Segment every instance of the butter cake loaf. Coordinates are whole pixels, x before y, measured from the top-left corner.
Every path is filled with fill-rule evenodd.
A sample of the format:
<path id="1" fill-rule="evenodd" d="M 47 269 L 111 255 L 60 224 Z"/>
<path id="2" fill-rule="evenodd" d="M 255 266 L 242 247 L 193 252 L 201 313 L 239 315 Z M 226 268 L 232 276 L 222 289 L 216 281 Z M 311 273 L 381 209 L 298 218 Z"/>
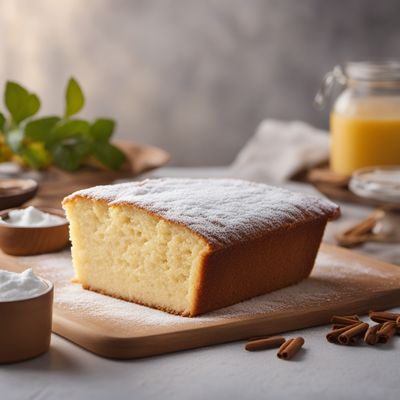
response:
<path id="1" fill-rule="evenodd" d="M 169 178 L 94 187 L 76 192 L 64 199 L 63 206 L 70 224 L 73 264 L 78 279 L 84 288 L 184 316 L 194 316 L 294 284 L 307 277 L 312 269 L 327 221 L 339 215 L 339 207 L 327 200 L 262 184 L 232 179 L 178 179 Z"/>

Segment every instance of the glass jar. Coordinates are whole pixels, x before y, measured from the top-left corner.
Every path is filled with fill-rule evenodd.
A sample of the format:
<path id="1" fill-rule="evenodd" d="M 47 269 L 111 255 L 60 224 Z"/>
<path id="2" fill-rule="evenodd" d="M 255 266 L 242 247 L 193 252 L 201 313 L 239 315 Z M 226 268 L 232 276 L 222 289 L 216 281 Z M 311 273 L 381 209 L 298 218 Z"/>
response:
<path id="1" fill-rule="evenodd" d="M 320 90 L 315 100 L 321 107 L 336 81 L 344 88 L 332 106 L 330 118 L 331 144 L 330 163 L 331 169 L 335 172 L 349 176 L 354 170 L 364 167 L 379 165 L 400 165 L 400 61 L 387 61 L 378 63 L 368 62 L 352 62 L 336 67 L 329 73 L 325 77 Z"/>

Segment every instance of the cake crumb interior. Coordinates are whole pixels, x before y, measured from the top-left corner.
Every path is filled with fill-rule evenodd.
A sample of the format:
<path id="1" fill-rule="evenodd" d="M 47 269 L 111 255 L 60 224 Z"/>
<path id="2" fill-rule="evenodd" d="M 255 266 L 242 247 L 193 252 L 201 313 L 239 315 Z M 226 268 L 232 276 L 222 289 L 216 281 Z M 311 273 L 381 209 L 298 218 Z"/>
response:
<path id="1" fill-rule="evenodd" d="M 193 284 L 203 257 L 209 250 L 207 242 L 186 228 L 169 222 L 143 210 L 130 206 L 109 206 L 104 202 L 99 202 L 88 199 L 80 198 L 63 204 L 70 222 L 70 233 L 73 245 L 72 254 L 75 271 L 81 284 L 85 287 L 128 300 L 183 314 L 190 314 L 195 290 Z"/>

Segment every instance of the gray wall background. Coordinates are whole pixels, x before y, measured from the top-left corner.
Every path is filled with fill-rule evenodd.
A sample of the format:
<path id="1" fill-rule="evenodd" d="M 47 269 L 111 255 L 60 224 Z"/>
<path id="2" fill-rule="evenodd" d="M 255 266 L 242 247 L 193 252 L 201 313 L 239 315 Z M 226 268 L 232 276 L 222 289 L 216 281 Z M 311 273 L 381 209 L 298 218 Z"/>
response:
<path id="1" fill-rule="evenodd" d="M 118 135 L 165 148 L 172 154 L 172 165 L 220 165 L 230 163 L 263 118 L 301 119 L 320 127 L 328 127 L 327 112 L 320 113 L 312 109 L 311 102 L 323 74 L 336 64 L 344 61 L 377 58 L 400 58 L 400 0 L 86 0 L 0 0 L 0 80 L 13 79 L 19 81 L 40 94 L 43 99 L 43 113 L 61 111 L 64 86 L 69 76 L 73 75 L 81 82 L 87 97 L 86 116 L 110 116 L 118 120 Z"/>

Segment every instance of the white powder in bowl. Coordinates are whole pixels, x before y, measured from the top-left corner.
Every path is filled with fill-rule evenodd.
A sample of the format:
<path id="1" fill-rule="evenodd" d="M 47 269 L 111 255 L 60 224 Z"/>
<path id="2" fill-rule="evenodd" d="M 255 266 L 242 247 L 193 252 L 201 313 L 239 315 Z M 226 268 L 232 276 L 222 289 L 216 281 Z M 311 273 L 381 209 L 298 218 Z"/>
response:
<path id="1" fill-rule="evenodd" d="M 46 227 L 60 225 L 67 223 L 66 219 L 56 215 L 44 212 L 34 207 L 31 206 L 26 208 L 13 210 L 9 212 L 7 217 L 4 219 L 0 217 L 0 223 L 20 227 Z"/>
<path id="2" fill-rule="evenodd" d="M 13 301 L 26 299 L 35 297 L 43 293 L 48 289 L 48 285 L 44 281 L 34 274 L 31 268 L 30 268 L 21 273 L 18 273 L 0 270 L 0 301 Z"/>

